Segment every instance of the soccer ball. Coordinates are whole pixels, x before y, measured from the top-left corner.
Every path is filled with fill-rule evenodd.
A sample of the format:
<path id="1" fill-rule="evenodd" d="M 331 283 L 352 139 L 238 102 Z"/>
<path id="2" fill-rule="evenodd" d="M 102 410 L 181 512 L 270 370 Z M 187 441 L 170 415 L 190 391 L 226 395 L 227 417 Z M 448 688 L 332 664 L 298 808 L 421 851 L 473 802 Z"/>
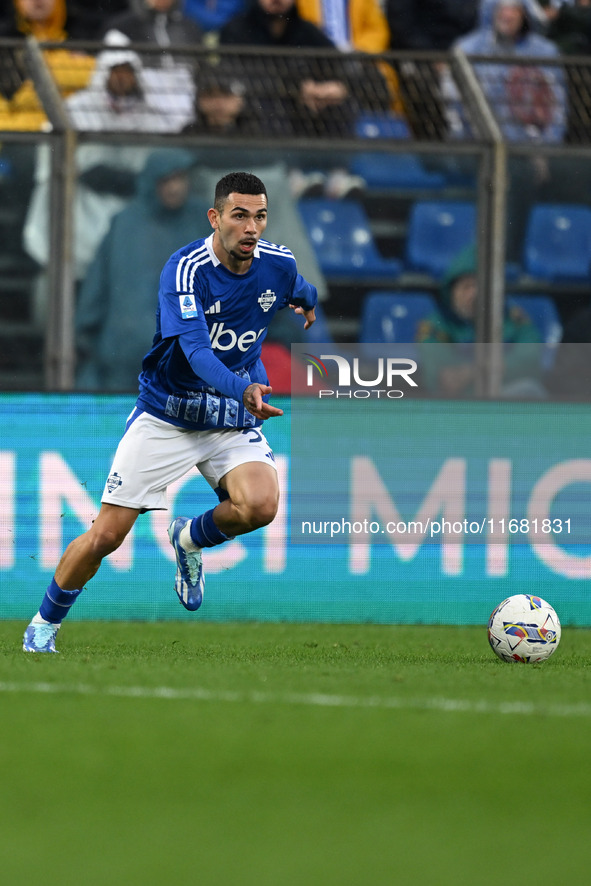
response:
<path id="1" fill-rule="evenodd" d="M 491 614 L 488 624 L 488 639 L 491 647 L 497 656 L 503 660 L 527 663 L 541 662 L 549 658 L 555 651 L 559 644 L 561 636 L 561 627 L 559 619 L 553 607 L 540 597 L 523 594 L 518 594 L 507 598 L 499 604 Z"/>

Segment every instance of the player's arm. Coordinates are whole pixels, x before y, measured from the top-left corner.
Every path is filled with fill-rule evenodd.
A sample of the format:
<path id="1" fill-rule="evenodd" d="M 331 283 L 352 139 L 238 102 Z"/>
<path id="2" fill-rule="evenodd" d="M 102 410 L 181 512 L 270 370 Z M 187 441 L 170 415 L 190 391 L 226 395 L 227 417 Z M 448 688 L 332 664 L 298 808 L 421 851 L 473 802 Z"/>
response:
<path id="1" fill-rule="evenodd" d="M 305 319 L 304 330 L 309 329 L 316 319 L 315 313 L 315 309 L 318 299 L 317 289 L 299 274 L 297 274 L 289 301 L 289 306 L 297 314 L 302 315 Z"/>
<path id="2" fill-rule="evenodd" d="M 212 349 L 207 325 L 203 311 L 199 310 L 197 316 L 191 320 L 177 338 L 183 352 L 195 374 L 224 395 L 244 404 L 247 410 L 257 418 L 262 419 L 283 415 L 283 411 L 263 401 L 263 397 L 271 393 L 271 387 L 257 383 L 252 383 L 238 376 L 230 370 L 217 358 Z"/>
<path id="3" fill-rule="evenodd" d="M 179 343 L 193 370 L 199 377 L 226 396 L 243 403 L 246 409 L 257 418 L 262 419 L 283 415 L 283 411 L 263 401 L 264 396 L 271 394 L 272 387 L 258 383 L 250 383 L 246 380 L 237 376 L 230 370 L 216 357 L 211 348 L 208 332 L 206 344 L 202 337 L 197 330 L 197 343 L 194 336 L 196 330 L 191 330 L 179 336 Z"/>

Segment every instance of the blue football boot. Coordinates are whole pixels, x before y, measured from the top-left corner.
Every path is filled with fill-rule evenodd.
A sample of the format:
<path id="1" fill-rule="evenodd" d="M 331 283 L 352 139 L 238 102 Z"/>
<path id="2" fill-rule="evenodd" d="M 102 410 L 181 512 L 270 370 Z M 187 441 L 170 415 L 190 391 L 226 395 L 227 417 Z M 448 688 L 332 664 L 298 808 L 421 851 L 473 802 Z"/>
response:
<path id="1" fill-rule="evenodd" d="M 27 652 L 56 653 L 55 639 L 61 624 L 35 623 L 31 622 L 26 629 L 23 639 L 23 650 Z"/>
<path id="2" fill-rule="evenodd" d="M 198 609 L 202 602 L 204 587 L 204 581 L 202 557 L 202 549 L 195 547 L 191 541 L 192 549 L 184 546 L 180 538 L 182 530 L 191 522 L 190 518 L 180 517 L 173 520 L 168 529 L 169 540 L 175 551 L 177 563 L 177 569 L 175 579 L 175 590 L 181 603 L 187 610 L 194 611 Z M 185 545 L 187 542 L 187 533 L 185 533 Z"/>

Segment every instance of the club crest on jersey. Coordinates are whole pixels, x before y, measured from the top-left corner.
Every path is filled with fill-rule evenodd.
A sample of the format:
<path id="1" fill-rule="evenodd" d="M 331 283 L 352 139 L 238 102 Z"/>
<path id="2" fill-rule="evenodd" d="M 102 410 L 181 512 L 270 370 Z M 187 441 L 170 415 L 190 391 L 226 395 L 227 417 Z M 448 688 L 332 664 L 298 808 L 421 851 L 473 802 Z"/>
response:
<path id="1" fill-rule="evenodd" d="M 194 294 L 186 293 L 179 296 L 179 300 L 182 319 L 192 318 L 197 316 L 197 311 Z"/>
<path id="2" fill-rule="evenodd" d="M 258 302 L 264 312 L 267 312 L 272 306 L 276 300 L 276 296 L 274 292 L 268 289 L 260 295 L 258 299 Z"/>
<path id="3" fill-rule="evenodd" d="M 120 476 L 117 472 L 114 472 L 108 477 L 106 485 L 109 493 L 111 493 L 119 487 L 123 482 Z"/>

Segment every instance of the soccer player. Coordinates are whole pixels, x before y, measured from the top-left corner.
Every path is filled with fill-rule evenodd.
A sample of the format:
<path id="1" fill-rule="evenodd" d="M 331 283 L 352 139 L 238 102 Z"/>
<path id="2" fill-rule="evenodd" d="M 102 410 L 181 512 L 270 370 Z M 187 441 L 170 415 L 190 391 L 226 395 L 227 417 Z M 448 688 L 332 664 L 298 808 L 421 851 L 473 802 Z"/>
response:
<path id="1" fill-rule="evenodd" d="M 175 590 L 183 607 L 194 612 L 201 605 L 204 586 L 202 550 L 271 523 L 277 511 L 279 491 L 272 450 L 259 427 L 264 420 L 283 413 L 268 402 L 271 389 L 259 354 L 267 328 L 276 311 L 289 306 L 304 317 L 304 330 L 315 321 L 316 289 L 299 275 L 292 252 L 261 238 L 267 224 L 267 194 L 263 182 L 251 173 L 235 172 L 224 176 L 216 185 L 214 204 L 207 214 L 214 233 L 179 249 L 167 262 L 161 276 L 155 338 L 142 366 L 139 395 L 118 447 L 104 490 L 100 512 L 89 530 L 71 542 L 63 554 L 38 611 L 24 633 L 23 650 L 30 652 L 56 652 L 55 641 L 59 626 L 87 582 L 96 574 L 103 558 L 119 547 L 142 512 L 166 508 L 166 488 L 196 465 L 217 494 L 220 504 L 197 517 L 176 517 L 167 532 L 176 555 Z"/>

